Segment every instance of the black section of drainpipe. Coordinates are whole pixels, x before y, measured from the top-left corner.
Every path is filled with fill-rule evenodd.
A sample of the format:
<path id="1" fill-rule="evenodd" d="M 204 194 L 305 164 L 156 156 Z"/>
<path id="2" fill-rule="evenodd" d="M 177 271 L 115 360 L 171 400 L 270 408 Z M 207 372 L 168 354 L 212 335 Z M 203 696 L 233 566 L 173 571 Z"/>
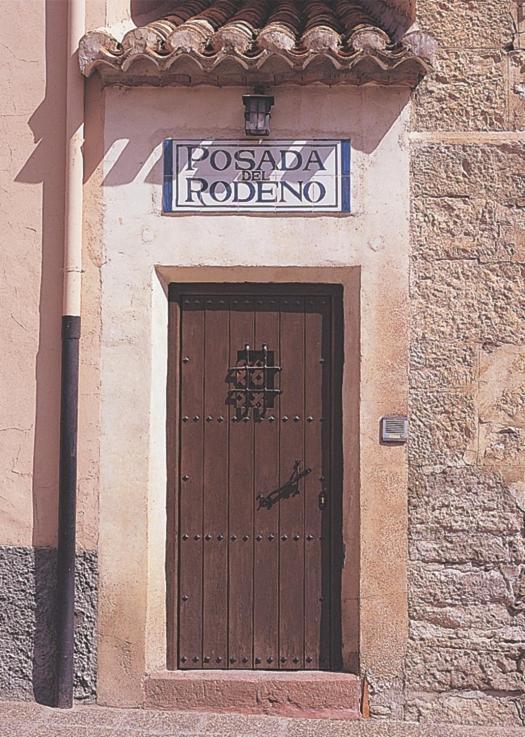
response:
<path id="1" fill-rule="evenodd" d="M 73 708 L 74 657 L 74 611 L 75 587 L 76 508 L 77 456 L 78 392 L 79 368 L 79 343 L 81 328 L 81 318 L 77 316 L 63 316 L 62 321 L 60 440 L 58 548 L 57 553 L 57 643 L 56 670 L 56 707 L 61 708 Z"/>

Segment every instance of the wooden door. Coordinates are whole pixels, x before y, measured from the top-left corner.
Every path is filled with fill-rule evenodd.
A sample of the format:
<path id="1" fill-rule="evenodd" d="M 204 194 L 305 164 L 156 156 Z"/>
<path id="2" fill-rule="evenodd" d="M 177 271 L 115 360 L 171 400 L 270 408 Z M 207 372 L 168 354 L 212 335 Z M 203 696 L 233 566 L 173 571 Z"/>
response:
<path id="1" fill-rule="evenodd" d="M 338 287 L 300 285 L 172 285 L 170 290 L 169 463 L 171 488 L 169 526 L 172 611 L 170 615 L 172 666 L 178 668 L 293 670 L 339 669 L 340 663 L 341 476 L 340 392 L 341 388 L 341 295 Z"/>

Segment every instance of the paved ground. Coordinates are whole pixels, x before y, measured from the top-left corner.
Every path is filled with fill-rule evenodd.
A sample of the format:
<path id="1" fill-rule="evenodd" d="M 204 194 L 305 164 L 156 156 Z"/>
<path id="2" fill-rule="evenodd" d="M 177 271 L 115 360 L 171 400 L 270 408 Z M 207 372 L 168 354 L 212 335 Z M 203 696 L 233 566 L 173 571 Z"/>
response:
<path id="1" fill-rule="evenodd" d="M 123 709 L 112 709 L 94 706 L 78 706 L 71 711 L 59 711 L 31 703 L 0 701 L 0 737 L 525 737 L 525 729 L 502 727 L 453 727 L 449 725 L 418 725 L 407 723 L 372 720 L 353 722 L 318 720 L 286 719 L 271 717 L 150 711 Z"/>

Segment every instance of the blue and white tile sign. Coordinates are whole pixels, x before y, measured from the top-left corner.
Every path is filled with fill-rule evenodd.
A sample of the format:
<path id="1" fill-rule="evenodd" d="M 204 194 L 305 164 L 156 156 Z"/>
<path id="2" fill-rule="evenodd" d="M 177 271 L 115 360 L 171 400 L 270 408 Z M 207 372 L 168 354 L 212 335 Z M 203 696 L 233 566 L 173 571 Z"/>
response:
<path id="1" fill-rule="evenodd" d="M 182 140 L 166 139 L 164 145 L 163 212 L 167 214 L 191 212 L 350 212 L 350 140 L 275 140 L 263 142 L 220 140 Z"/>

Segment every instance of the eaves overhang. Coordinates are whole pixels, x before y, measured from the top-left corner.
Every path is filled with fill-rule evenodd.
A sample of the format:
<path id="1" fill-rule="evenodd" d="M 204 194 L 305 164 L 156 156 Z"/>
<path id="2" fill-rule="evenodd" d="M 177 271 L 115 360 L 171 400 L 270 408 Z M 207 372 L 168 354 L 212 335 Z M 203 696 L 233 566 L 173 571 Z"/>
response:
<path id="1" fill-rule="evenodd" d="M 159 85 L 271 86 L 312 83 L 361 85 L 366 84 L 399 85 L 413 88 L 431 69 L 437 45 L 431 37 L 415 29 L 398 38 L 378 21 L 378 14 L 369 12 L 366 1 L 344 0 L 181 0 L 169 15 L 128 31 L 120 41 L 105 29 L 88 32 L 80 41 L 79 52 L 80 69 L 86 77 L 97 70 L 107 84 Z"/>

